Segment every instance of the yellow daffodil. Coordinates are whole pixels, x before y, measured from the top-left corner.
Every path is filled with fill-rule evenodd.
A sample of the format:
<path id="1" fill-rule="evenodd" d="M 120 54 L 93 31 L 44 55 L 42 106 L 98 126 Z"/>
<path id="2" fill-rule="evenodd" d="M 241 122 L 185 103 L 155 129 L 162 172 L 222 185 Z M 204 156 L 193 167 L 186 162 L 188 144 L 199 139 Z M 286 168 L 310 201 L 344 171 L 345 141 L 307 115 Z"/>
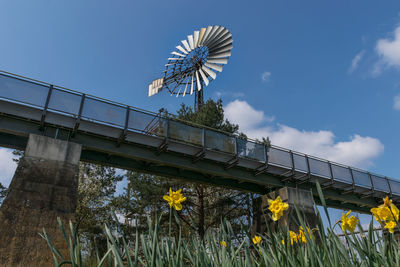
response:
<path id="1" fill-rule="evenodd" d="M 396 222 L 395 223 L 392 219 L 391 221 L 387 222 L 384 228 L 388 229 L 390 233 L 394 233 L 394 230 L 397 225 Z"/>
<path id="2" fill-rule="evenodd" d="M 400 213 L 398 208 L 392 203 L 390 203 L 390 208 L 392 215 L 393 216 L 394 216 L 395 221 L 399 221 L 399 213 Z"/>
<path id="3" fill-rule="evenodd" d="M 289 231 L 291 245 L 293 245 L 294 241 L 296 244 L 298 241 L 298 235 L 293 231 Z"/>
<path id="4" fill-rule="evenodd" d="M 391 201 L 387 195 L 383 200 L 384 202 L 384 206 L 386 207 L 390 207 L 392 204 L 392 199 Z"/>
<path id="5" fill-rule="evenodd" d="M 221 247 L 227 247 L 227 245 L 226 241 L 221 241 L 220 244 Z"/>
<path id="6" fill-rule="evenodd" d="M 399 211 L 397 207 L 393 204 L 389 204 L 391 205 L 388 207 L 384 205 L 386 204 L 382 204 L 376 208 L 373 208 L 372 207 L 371 212 L 374 216 L 375 219 L 379 222 L 391 220 L 399 221 Z"/>
<path id="7" fill-rule="evenodd" d="M 286 203 L 282 202 L 282 201 L 279 195 L 275 200 L 268 199 L 268 203 L 269 205 L 268 209 L 272 212 L 272 219 L 275 221 L 279 220 L 282 216 L 283 215 L 283 211 L 287 210 L 289 207 L 290 206 Z"/>
<path id="8" fill-rule="evenodd" d="M 355 216 L 350 216 L 351 210 L 345 214 L 344 212 L 342 213 L 341 222 L 341 227 L 343 232 L 345 232 L 347 230 L 351 232 L 354 232 L 356 226 L 358 222 L 358 218 L 354 217 Z"/>
<path id="9" fill-rule="evenodd" d="M 299 234 L 297 236 L 297 240 L 303 242 L 303 243 L 307 243 L 307 239 L 303 228 L 301 225 L 299 228 Z M 309 238 L 312 238 L 312 235 L 310 229 L 307 227 L 306 227 Z"/>
<path id="10" fill-rule="evenodd" d="M 186 197 L 182 197 L 184 196 L 181 194 L 182 189 L 178 189 L 180 190 L 174 192 L 170 187 L 169 194 L 170 195 L 165 195 L 164 194 L 163 199 L 168 202 L 169 205 L 172 209 L 172 207 L 177 210 L 181 210 L 182 208 L 182 207 L 181 203 L 186 200 Z"/>
<path id="11" fill-rule="evenodd" d="M 292 243 L 297 243 L 298 241 L 298 235 L 293 231 L 289 231 L 290 243 L 292 245 L 294 244 Z M 284 240 L 282 240 L 282 244 L 284 245 L 285 244 Z"/>
<path id="12" fill-rule="evenodd" d="M 261 237 L 256 235 L 257 236 L 254 236 L 252 240 L 255 245 L 259 245 L 261 243 L 262 239 Z"/>
<path id="13" fill-rule="evenodd" d="M 399 220 L 399 210 L 392 202 L 387 196 L 383 200 L 383 204 L 375 208 L 371 208 L 371 212 L 376 220 L 381 223 L 387 222 L 392 220 L 397 221 Z"/>

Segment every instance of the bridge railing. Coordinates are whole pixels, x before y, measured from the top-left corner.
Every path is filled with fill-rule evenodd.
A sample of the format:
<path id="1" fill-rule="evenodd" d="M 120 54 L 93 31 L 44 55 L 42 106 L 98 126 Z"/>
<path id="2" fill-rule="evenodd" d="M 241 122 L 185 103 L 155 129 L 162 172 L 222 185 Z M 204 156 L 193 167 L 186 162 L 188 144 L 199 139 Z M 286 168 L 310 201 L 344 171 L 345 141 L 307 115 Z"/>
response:
<path id="1" fill-rule="evenodd" d="M 312 182 L 318 180 L 322 181 L 325 186 L 338 186 L 347 193 L 356 192 L 368 196 L 382 196 L 386 194 L 400 198 L 400 181 L 375 174 L 301 153 L 275 146 L 267 146 L 254 140 L 242 138 L 238 136 L 202 126 L 143 110 L 79 92 L 2 71 L 0 71 L 0 98 L 11 102 L 15 102 L 37 108 L 45 112 L 50 111 L 59 113 L 79 119 L 93 121 L 119 128 L 125 131 L 134 131 L 187 143 L 208 150 L 230 154 L 235 157 L 259 162 L 266 169 L 273 167 L 284 169 L 283 178 L 293 179 L 299 182 Z"/>

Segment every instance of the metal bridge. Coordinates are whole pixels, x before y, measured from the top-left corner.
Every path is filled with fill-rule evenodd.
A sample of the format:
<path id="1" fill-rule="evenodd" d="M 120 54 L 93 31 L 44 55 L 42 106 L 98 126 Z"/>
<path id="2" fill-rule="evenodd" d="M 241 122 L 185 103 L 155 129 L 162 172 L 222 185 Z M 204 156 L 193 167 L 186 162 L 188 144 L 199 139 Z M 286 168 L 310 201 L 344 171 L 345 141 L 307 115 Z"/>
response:
<path id="1" fill-rule="evenodd" d="M 388 195 L 396 202 L 400 202 L 400 181 L 276 146 L 267 147 L 261 143 L 191 123 L 178 120 L 172 116 L 168 117 L 61 87 L 6 72 L 0 70 L 0 146 L 24 150 L 30 133 L 39 134 L 83 144 L 81 160 L 126 169 L 132 169 L 162 176 L 178 178 L 264 194 L 281 187 L 289 186 L 312 190 L 316 197 L 316 180 L 321 184 L 328 206 L 365 212 L 382 200 L 378 199 Z M 317 196 L 314 201 L 320 202 Z"/>

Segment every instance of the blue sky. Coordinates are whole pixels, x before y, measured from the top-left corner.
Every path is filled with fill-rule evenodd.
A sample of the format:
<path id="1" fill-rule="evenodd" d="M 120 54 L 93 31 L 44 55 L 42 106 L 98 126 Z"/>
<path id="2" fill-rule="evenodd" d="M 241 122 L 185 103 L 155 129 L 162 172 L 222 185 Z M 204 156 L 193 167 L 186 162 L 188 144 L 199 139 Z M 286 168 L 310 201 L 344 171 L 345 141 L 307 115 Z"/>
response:
<path id="1" fill-rule="evenodd" d="M 170 53 L 186 36 L 207 25 L 223 25 L 231 31 L 234 39 L 232 55 L 223 72 L 206 88 L 205 97 L 216 99 L 221 96 L 227 109 L 227 118 L 240 124 L 242 130 L 252 137 L 270 136 L 273 143 L 351 165 L 359 166 L 384 175 L 400 178 L 399 156 L 400 146 L 399 134 L 400 126 L 400 1 L 394 1 L 194 1 L 0 1 L 0 69 L 34 78 L 145 109 L 156 111 L 163 106 L 174 112 L 182 101 L 192 106 L 193 97 L 175 98 L 164 92 L 150 98 L 147 97 L 147 86 L 154 79 L 159 77 Z M 0 148 L 0 182 L 8 183 L 13 171 L 9 158 L 10 152 Z"/>

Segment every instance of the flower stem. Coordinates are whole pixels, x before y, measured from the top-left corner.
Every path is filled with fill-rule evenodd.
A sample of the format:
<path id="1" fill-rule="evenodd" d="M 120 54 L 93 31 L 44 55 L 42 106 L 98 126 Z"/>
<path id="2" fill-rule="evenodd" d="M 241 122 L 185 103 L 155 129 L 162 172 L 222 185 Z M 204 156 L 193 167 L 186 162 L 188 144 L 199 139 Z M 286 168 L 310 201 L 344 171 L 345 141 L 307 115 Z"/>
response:
<path id="1" fill-rule="evenodd" d="M 171 230 L 172 216 L 172 207 L 170 207 L 169 218 L 169 237 L 171 237 Z"/>

